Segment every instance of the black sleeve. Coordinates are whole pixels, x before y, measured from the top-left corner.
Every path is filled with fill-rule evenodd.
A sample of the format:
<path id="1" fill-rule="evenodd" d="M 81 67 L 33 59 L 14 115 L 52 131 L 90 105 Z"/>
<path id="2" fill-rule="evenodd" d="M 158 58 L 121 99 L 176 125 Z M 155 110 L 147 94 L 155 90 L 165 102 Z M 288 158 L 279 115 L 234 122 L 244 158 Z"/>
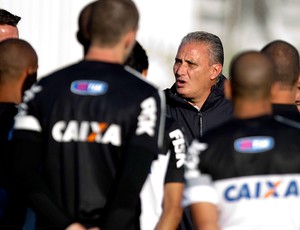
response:
<path id="1" fill-rule="evenodd" d="M 122 168 L 119 173 L 117 182 L 110 195 L 107 214 L 105 220 L 104 226 L 101 226 L 101 230 L 120 229 L 127 229 L 125 230 L 137 229 L 134 227 L 136 222 L 139 217 L 139 213 L 137 213 L 139 202 L 139 196 L 141 189 L 148 174 L 154 157 L 152 152 L 146 152 L 145 149 L 135 148 L 136 149 L 131 148 L 125 155 Z"/>
<path id="2" fill-rule="evenodd" d="M 16 187 L 25 194 L 26 199 L 28 199 L 29 205 L 32 207 L 36 214 L 38 216 L 43 220 L 45 225 L 57 230 L 64 229 L 73 222 L 73 221 L 66 216 L 56 205 L 51 198 L 51 194 L 49 190 L 42 180 L 39 169 L 40 164 L 41 160 L 41 150 L 42 144 L 40 134 L 29 133 L 29 131 L 15 131 L 13 141 L 13 150 L 14 154 L 13 165 L 13 174 Z M 17 138 L 20 136 L 24 137 L 28 134 L 30 135 L 31 139 Z"/>
<path id="3" fill-rule="evenodd" d="M 177 160 L 174 151 L 171 151 L 170 154 L 169 162 L 168 163 L 168 167 L 166 173 L 165 179 L 165 183 L 170 183 L 175 182 L 180 183 L 184 183 L 184 168 L 183 166 L 179 167 L 177 167 Z"/>
<path id="4" fill-rule="evenodd" d="M 177 122 L 173 119 L 169 117 L 168 116 L 166 120 L 165 135 L 165 147 L 170 155 L 167 169 L 165 179 L 165 183 L 175 182 L 184 183 L 184 165 L 186 154 L 187 147 L 186 144 L 183 128 L 179 126 Z"/>

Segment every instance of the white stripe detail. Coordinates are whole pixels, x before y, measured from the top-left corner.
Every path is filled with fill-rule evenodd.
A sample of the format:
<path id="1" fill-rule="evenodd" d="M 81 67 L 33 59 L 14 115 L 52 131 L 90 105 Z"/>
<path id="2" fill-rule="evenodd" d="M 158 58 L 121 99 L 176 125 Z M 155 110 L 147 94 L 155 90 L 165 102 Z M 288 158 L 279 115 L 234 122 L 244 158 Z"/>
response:
<path id="1" fill-rule="evenodd" d="M 183 198 L 182 205 L 184 208 L 191 205 L 192 204 L 200 202 L 207 202 L 217 205 L 218 201 L 218 196 L 216 191 L 214 187 L 206 185 L 199 185 L 201 186 L 197 186 L 186 188 L 185 189 L 183 193 Z"/>
<path id="2" fill-rule="evenodd" d="M 42 129 L 38 120 L 34 117 L 29 115 L 24 115 L 26 116 L 16 116 L 15 120 L 14 129 L 17 130 L 28 130 L 32 131 L 41 132 L 42 130 Z"/>
<path id="3" fill-rule="evenodd" d="M 162 91 L 158 91 L 159 97 L 160 97 L 161 107 L 160 125 L 159 129 L 158 138 L 158 144 L 159 148 L 161 148 L 163 147 L 164 135 L 165 130 L 166 114 L 166 102 L 165 95 Z"/>

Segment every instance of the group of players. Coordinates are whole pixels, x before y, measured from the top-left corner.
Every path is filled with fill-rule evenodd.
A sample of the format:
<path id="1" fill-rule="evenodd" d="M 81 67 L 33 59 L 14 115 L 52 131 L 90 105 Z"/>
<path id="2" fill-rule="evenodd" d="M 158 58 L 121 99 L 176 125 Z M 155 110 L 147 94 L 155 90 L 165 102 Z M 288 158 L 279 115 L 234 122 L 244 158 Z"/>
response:
<path id="1" fill-rule="evenodd" d="M 148 58 L 145 51 L 136 40 L 139 18 L 137 7 L 131 0 L 98 0 L 90 3 L 83 8 L 79 15 L 77 39 L 84 46 L 84 58 L 80 61 L 37 80 L 38 58 L 30 44 L 18 38 L 17 25 L 20 18 L 4 10 L 0 10 L 0 18 L 6 18 L 6 23 L 0 23 L 0 35 L 7 33 L 0 42 L 0 111 L 1 151 L 0 218 L 0 229 L 56 230 L 159 229 L 300 229 L 300 199 L 300 119 L 299 96 L 296 92 L 299 75 L 299 54 L 296 48 L 287 42 L 280 40 L 272 41 L 260 50 L 250 50 L 239 53 L 232 59 L 228 79 L 222 74 L 224 58 L 223 46 L 218 36 L 204 31 L 190 32 L 183 38 L 178 48 L 173 67 L 175 82 L 171 88 L 161 91 L 145 80 L 148 68 Z"/>

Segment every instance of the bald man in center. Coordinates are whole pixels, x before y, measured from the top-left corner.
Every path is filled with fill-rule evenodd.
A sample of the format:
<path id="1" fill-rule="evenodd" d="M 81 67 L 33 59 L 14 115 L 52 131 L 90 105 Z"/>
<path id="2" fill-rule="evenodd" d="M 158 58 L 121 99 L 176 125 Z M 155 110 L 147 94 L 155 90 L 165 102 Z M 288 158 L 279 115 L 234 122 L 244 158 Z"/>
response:
<path id="1" fill-rule="evenodd" d="M 300 229 L 300 193 L 299 189 L 300 179 L 300 147 L 299 143 L 300 137 L 300 126 L 281 116 L 272 117 L 271 90 L 273 86 L 274 64 L 265 54 L 255 51 L 247 51 L 237 55 L 231 62 L 230 71 L 230 79 L 225 86 L 225 95 L 232 101 L 234 118 L 226 123 L 210 131 L 201 142 L 195 140 L 191 145 L 188 152 L 186 176 L 187 185 L 184 194 L 183 206 L 191 208 L 192 217 L 197 229 L 205 230 L 254 229 L 258 230 L 269 229 Z"/>

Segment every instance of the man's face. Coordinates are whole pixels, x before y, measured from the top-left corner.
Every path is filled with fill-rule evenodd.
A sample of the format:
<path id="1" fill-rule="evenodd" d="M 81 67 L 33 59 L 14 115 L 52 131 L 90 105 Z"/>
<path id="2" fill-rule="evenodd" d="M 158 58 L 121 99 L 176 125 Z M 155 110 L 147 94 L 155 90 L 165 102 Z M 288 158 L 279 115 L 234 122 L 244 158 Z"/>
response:
<path id="1" fill-rule="evenodd" d="M 177 93 L 183 97 L 187 99 L 191 99 L 197 101 L 201 100 L 205 100 L 209 93 L 213 84 L 211 79 L 213 72 L 213 66 L 209 62 L 210 60 L 208 51 L 209 47 L 206 43 L 196 43 L 194 42 L 181 45 L 178 50 L 173 68 L 173 71 L 175 76 Z"/>
<path id="2" fill-rule="evenodd" d="M 0 25 L 0 41 L 10 38 L 19 38 L 18 28 L 14 26 L 8 25 Z"/>
<path id="3" fill-rule="evenodd" d="M 295 101 L 299 112 L 300 112 L 300 76 L 299 74 L 297 86 L 296 97 Z"/>

